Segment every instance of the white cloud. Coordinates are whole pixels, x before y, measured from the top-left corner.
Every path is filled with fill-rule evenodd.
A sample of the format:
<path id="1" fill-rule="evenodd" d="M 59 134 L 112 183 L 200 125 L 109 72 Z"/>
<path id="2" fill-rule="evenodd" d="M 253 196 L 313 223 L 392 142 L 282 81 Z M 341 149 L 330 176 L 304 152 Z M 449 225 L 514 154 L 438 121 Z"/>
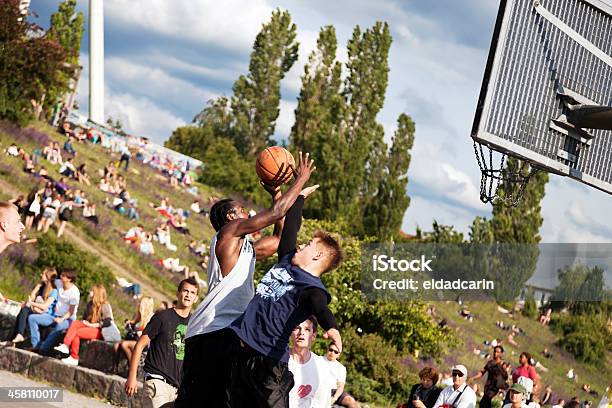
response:
<path id="1" fill-rule="evenodd" d="M 105 97 L 105 109 L 106 115 L 120 120 L 123 124 L 126 131 L 136 135 L 149 137 L 158 144 L 163 145 L 163 141 L 169 137 L 172 131 L 178 127 L 186 124 L 184 120 L 176 116 L 169 111 L 163 109 L 147 98 L 143 97 L 139 97 L 126 93 L 121 93 L 113 94 L 107 87 Z"/>
<path id="2" fill-rule="evenodd" d="M 431 231 L 434 219 L 440 224 L 447 225 L 453 225 L 457 231 L 462 232 L 465 238 L 468 238 L 469 228 L 474 218 L 472 212 L 460 207 L 446 204 L 436 199 L 429 199 L 415 195 L 411 199 L 410 205 L 403 219 L 402 230 L 412 234 L 416 232 L 417 226 L 424 231 Z"/>
<path id="3" fill-rule="evenodd" d="M 194 74 L 200 77 L 204 80 L 218 80 L 233 81 L 240 75 L 238 70 L 211 68 L 200 65 L 196 65 L 167 54 L 155 53 L 146 56 L 145 58 L 159 68 L 162 68 L 176 70 L 183 73 Z"/>
<path id="4" fill-rule="evenodd" d="M 295 120 L 294 110 L 295 110 L 297 106 L 297 102 L 290 102 L 285 100 L 281 100 L 280 105 L 280 112 L 276 122 L 275 135 L 275 139 L 279 140 L 282 139 L 287 139 L 290 133 Z"/>
<path id="5" fill-rule="evenodd" d="M 261 26 L 269 18 L 273 8 L 264 0 L 225 0 L 221 2 L 212 0 L 152 0 L 144 1 L 122 0 L 105 0 L 105 19 L 115 25 L 135 27 L 144 32 L 154 32 L 181 41 L 188 40 L 197 43 L 206 43 L 237 51 L 244 51 L 250 48 Z"/>
<path id="6" fill-rule="evenodd" d="M 442 149 L 438 143 L 423 139 L 417 130 L 416 140 L 421 142 L 413 148 L 411 165 L 408 173 L 411 180 L 418 183 L 425 190 L 419 195 L 435 196 L 458 204 L 465 207 L 479 212 L 486 211 L 487 207 L 479 199 L 479 190 L 469 175 L 461 169 L 457 167 L 456 162 L 446 162 L 439 154 Z"/>
<path id="7" fill-rule="evenodd" d="M 106 81 L 112 88 L 125 90 L 133 94 L 155 99 L 166 104 L 172 104 L 179 107 L 192 110 L 193 114 L 197 113 L 208 99 L 215 98 L 216 94 L 200 88 L 187 81 L 172 76 L 160 68 L 155 68 L 138 64 L 122 58 L 111 57 L 105 60 Z"/>

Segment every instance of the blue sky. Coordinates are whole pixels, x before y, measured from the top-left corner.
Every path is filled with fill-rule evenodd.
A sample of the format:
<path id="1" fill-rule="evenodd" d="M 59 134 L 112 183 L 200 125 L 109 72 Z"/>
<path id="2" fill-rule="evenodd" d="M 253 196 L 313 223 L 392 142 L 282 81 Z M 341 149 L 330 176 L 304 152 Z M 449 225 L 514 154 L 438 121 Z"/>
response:
<path id="1" fill-rule="evenodd" d="M 325 1 L 319 0 L 222 0 L 104 0 L 105 24 L 105 96 L 106 114 L 121 119 L 129 132 L 150 137 L 161 144 L 176 127 L 188 123 L 209 99 L 221 95 L 230 95 L 233 82 L 239 75 L 247 72 L 250 50 L 256 34 L 275 8 L 288 9 L 297 25 L 300 47 L 299 60 L 282 83 L 281 113 L 277 123 L 275 138 L 281 139 L 287 136 L 291 127 L 304 63 L 315 44 L 320 27 L 331 24 L 336 27 L 339 43 L 338 59 L 346 60 L 345 46 L 355 25 L 369 27 L 379 20 L 389 22 L 393 38 L 390 54 L 390 74 L 385 106 L 378 119 L 385 127 L 387 138 L 393 133 L 398 115 L 403 112 L 413 116 L 417 129 L 412 161 L 408 175 L 411 204 L 404 217 L 403 230 L 412 234 L 418 226 L 429 230 L 434 219 L 466 233 L 475 215 L 490 216 L 490 206 L 480 203 L 478 196 L 480 176 L 469 135 L 498 5 L 495 0 L 350 0 Z M 540 232 L 544 242 L 612 242 L 611 196 L 568 179 L 551 175 L 543 205 L 544 224 Z M 79 101 L 82 112 L 87 112 L 88 48 L 86 31 L 81 52 L 81 63 L 86 68 L 79 89 Z M 57 7 L 59 0 L 32 0 L 31 8 L 39 14 L 38 24 L 48 26 L 49 16 Z M 86 13 L 87 1 L 79 0 L 78 7 Z"/>

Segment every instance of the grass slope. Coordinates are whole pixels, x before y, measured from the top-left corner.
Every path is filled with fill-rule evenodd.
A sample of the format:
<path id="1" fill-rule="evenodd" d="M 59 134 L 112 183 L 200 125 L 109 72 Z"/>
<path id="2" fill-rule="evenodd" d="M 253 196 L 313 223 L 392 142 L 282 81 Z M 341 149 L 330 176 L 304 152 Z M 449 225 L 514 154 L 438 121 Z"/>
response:
<path id="1" fill-rule="evenodd" d="M 458 314 L 460 307 L 456 302 L 436 302 L 435 305 L 439 318 L 446 318 L 450 326 L 456 329 L 458 336 L 464 343 L 444 357 L 443 367 L 450 368 L 453 364 L 462 363 L 468 368 L 470 375 L 473 375 L 485 365 L 486 361 L 473 353 L 474 348 L 490 352 L 490 348 L 484 345 L 485 340 L 502 339 L 505 350 L 505 360 L 516 366 L 521 352 L 526 351 L 532 354 L 533 358 L 541 363 L 548 371 L 537 370 L 541 376 L 543 385 L 552 387 L 554 398 L 564 397 L 566 399 L 576 396 L 583 400 L 598 402 L 600 397 L 595 397 L 584 392 L 581 388 L 584 383 L 588 383 L 601 395 L 612 380 L 612 353 L 601 357 L 607 360 L 601 369 L 590 367 L 575 360 L 572 355 L 555 346 L 558 336 L 535 320 L 515 314 L 514 319 L 499 311 L 496 302 L 468 302 L 468 310 L 477 317 L 471 322 L 466 320 Z M 516 336 L 514 340 L 519 347 L 508 344 L 507 337 L 509 332 L 496 327 L 496 321 L 503 321 L 505 325 L 516 325 L 525 331 L 525 335 Z M 566 374 L 571 367 L 578 376 L 575 382 L 566 378 Z M 547 359 L 541 353 L 545 347 L 553 354 L 553 358 Z M 480 382 L 484 386 L 482 378 Z"/>
<path id="2" fill-rule="evenodd" d="M 188 245 L 192 238 L 208 243 L 214 232 L 208 219 L 201 215 L 193 215 L 186 220 L 192 237 L 171 231 L 172 241 L 179 249 L 174 253 L 158 243 L 154 243 L 156 254 L 148 256 L 142 255 L 123 243 L 122 234 L 137 223 L 103 205 L 104 199 L 111 196 L 97 189 L 98 173 L 109 161 L 118 161 L 119 154 L 109 154 L 102 146 L 76 143 L 77 156 L 74 160 L 76 165 L 86 163 L 92 184 L 89 188 L 74 181 L 68 182 L 73 189 L 80 189 L 86 192 L 86 198 L 96 203 L 100 225 L 96 227 L 79 217 L 74 217 L 63 238 L 71 241 L 83 249 L 96 254 L 116 275 L 141 284 L 145 295 L 153 296 L 157 300 L 173 300 L 177 285 L 183 274 L 175 274 L 163 269 L 158 261 L 167 257 L 177 257 L 192 270 L 197 270 L 205 280 L 205 272 L 198 264 L 200 259 L 189 252 Z M 165 177 L 150 167 L 132 160 L 128 172 L 119 169 L 126 179 L 129 193 L 138 201 L 139 223 L 144 225 L 146 231 L 151 232 L 162 222 L 162 218 L 148 203 L 158 204 L 163 197 L 170 197 L 173 207 L 188 209 L 195 197 L 185 191 L 171 187 Z M 0 164 L 0 199 L 8 199 L 20 194 L 26 194 L 38 183 L 36 178 L 22 171 L 23 161 L 3 154 Z M 17 132 L 0 130 L 0 148 L 5 149 L 13 142 L 30 153 L 35 148 L 43 148 L 45 136 L 38 134 L 36 138 Z M 17 277 L 0 279 L 0 291 L 9 295 L 22 293 L 20 285 L 26 284 Z M 63 145 L 64 137 L 46 124 L 38 123 L 32 127 L 47 136 L 49 140 L 58 142 Z M 197 183 L 200 194 L 197 198 L 204 204 L 212 194 L 218 195 L 217 191 Z M 45 166 L 52 178 L 60 179 L 59 165 L 53 166 L 42 157 L 39 164 Z M 34 237 L 40 235 L 29 229 L 27 236 Z M 74 214 L 81 214 L 78 208 Z"/>

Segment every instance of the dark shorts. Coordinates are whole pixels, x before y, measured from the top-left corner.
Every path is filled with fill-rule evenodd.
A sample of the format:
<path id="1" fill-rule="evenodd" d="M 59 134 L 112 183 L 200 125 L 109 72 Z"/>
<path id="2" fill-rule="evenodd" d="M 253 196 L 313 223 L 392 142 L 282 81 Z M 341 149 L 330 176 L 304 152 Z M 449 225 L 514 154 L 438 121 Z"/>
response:
<path id="1" fill-rule="evenodd" d="M 229 328 L 217 331 L 194 336 L 185 340 L 185 354 L 183 362 L 183 377 L 175 403 L 175 407 L 188 407 L 203 406 L 204 399 L 207 407 L 218 408 L 230 408 L 229 395 L 231 367 L 230 363 L 233 359 L 232 353 L 233 347 L 232 341 L 235 341 L 235 335 Z"/>
<path id="2" fill-rule="evenodd" d="M 352 395 L 345 391 L 343 391 L 341 395 L 334 401 L 333 400 L 333 404 L 337 405 L 341 405 L 341 403 L 340 403 L 345 397 L 350 396 Z M 335 393 L 336 391 L 336 389 L 332 389 L 331 392 L 332 398 Z"/>
<path id="3" fill-rule="evenodd" d="M 244 345 L 238 339 L 236 351 L 236 358 L 232 364 L 231 377 L 231 407 L 236 408 L 250 407 L 257 408 L 289 408 L 289 393 L 294 384 L 293 374 L 289 370 L 287 363 L 270 358 L 259 353 Z"/>
<path id="4" fill-rule="evenodd" d="M 67 222 L 71 221 L 72 216 L 72 212 L 70 211 L 64 211 L 59 214 L 59 218 L 61 221 L 65 221 Z"/>

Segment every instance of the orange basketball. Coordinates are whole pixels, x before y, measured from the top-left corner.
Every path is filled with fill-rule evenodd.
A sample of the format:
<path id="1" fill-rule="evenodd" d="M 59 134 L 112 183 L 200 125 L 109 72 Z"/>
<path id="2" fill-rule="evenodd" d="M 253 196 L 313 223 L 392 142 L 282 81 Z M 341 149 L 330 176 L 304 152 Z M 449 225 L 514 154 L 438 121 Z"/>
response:
<path id="1" fill-rule="evenodd" d="M 295 166 L 295 161 L 291 153 L 282 147 L 278 146 L 273 146 L 265 149 L 258 155 L 256 163 L 256 172 L 261 181 L 269 185 L 276 187 L 289 181 L 293 174 L 290 166 Z"/>

